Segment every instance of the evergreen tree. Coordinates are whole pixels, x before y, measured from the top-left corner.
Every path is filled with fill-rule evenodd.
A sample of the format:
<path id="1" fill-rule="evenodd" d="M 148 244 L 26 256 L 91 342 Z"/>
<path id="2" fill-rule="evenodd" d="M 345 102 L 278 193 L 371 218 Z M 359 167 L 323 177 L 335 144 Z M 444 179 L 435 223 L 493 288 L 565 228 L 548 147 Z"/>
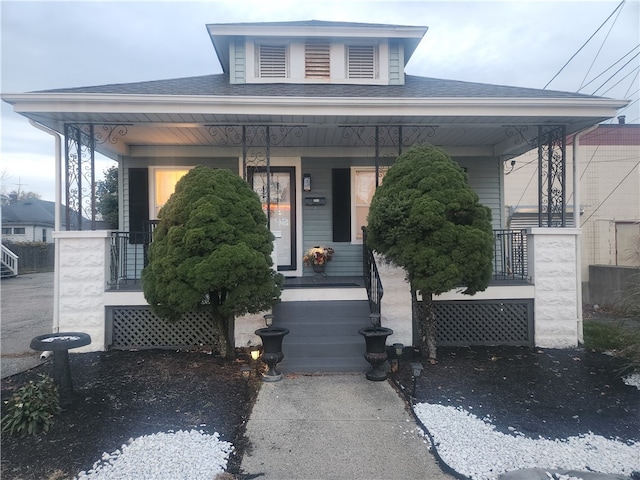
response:
<path id="1" fill-rule="evenodd" d="M 270 231 L 258 196 L 243 179 L 227 170 L 197 166 L 180 179 L 173 194 L 159 213 L 159 223 L 154 232 L 154 239 L 150 246 L 148 262 L 142 273 L 144 295 L 155 313 L 162 318 L 176 321 L 186 312 L 205 309 L 209 310 L 218 341 L 217 350 L 222 357 L 233 355 L 232 342 L 235 316 L 264 311 L 271 308 L 279 299 L 283 277 L 272 269 L 273 236 Z"/>
<path id="2" fill-rule="evenodd" d="M 389 261 L 405 269 L 411 290 L 413 318 L 418 331 L 421 350 L 432 363 L 436 362 L 435 316 L 432 297 L 452 289 L 464 287 L 463 293 L 471 295 L 486 288 L 492 276 L 493 238 L 490 209 L 478 203 L 478 197 L 468 184 L 466 174 L 442 149 L 428 145 L 417 145 L 404 152 L 389 170 L 382 185 L 377 189 L 372 200 L 368 217 L 367 242 L 372 249 L 380 253 Z"/>

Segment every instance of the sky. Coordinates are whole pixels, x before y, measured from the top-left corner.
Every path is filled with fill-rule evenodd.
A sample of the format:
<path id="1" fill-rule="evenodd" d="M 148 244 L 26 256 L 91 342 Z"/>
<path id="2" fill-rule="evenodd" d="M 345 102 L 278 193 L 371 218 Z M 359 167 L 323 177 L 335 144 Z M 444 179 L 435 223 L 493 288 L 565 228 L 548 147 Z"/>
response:
<path id="1" fill-rule="evenodd" d="M 405 73 L 436 78 L 584 93 L 619 99 L 629 99 L 634 103 L 618 114 L 626 116 L 627 123 L 640 123 L 640 45 L 640 0 L 627 0 L 616 10 L 622 0 L 490 1 L 433 1 L 281 0 L 137 1 L 0 1 L 0 93 L 18 93 L 49 89 L 176 78 L 221 73 L 221 68 L 205 27 L 207 23 L 320 20 L 428 26 L 428 31 L 405 69 Z M 27 119 L 13 112 L 11 106 L 2 101 L 0 131 L 0 172 L 3 192 L 19 190 L 37 192 L 46 200 L 54 200 L 54 138 L 30 126 Z M 98 174 L 113 163 L 108 160 L 98 160 Z"/>

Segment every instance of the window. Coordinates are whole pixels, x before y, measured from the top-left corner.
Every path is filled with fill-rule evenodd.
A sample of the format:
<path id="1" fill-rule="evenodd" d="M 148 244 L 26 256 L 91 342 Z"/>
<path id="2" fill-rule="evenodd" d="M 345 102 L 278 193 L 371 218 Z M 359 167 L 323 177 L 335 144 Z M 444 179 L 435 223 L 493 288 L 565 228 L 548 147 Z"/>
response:
<path id="1" fill-rule="evenodd" d="M 375 192 L 376 184 L 375 168 L 371 167 L 357 167 L 352 170 L 352 196 L 353 200 L 352 207 L 353 212 L 352 217 L 352 241 L 358 243 L 362 243 L 362 231 L 361 227 L 367 225 L 367 218 L 371 201 Z M 378 184 L 380 185 L 389 167 L 379 167 L 378 172 Z"/>
<path id="2" fill-rule="evenodd" d="M 2 234 L 5 235 L 11 235 L 12 233 L 12 228 L 10 227 L 2 227 Z"/>
<path id="3" fill-rule="evenodd" d="M 330 46 L 328 42 L 309 42 L 305 44 L 305 78 L 314 79 L 326 79 L 330 78 Z"/>
<path id="4" fill-rule="evenodd" d="M 152 199 L 150 203 L 152 207 L 151 215 L 153 219 L 157 219 L 160 210 L 174 192 L 176 184 L 192 167 L 157 167 L 152 169 L 152 185 L 150 190 Z"/>
<path id="5" fill-rule="evenodd" d="M 263 78 L 288 78 L 287 51 L 287 45 L 277 45 L 259 44 L 257 49 L 258 51 L 257 59 L 258 63 L 257 67 L 258 77 Z"/>
<path id="6" fill-rule="evenodd" d="M 14 227 L 13 230 L 13 234 L 16 235 L 25 235 L 26 233 L 25 227 Z"/>
<path id="7" fill-rule="evenodd" d="M 47 241 L 47 229 L 42 229 L 42 242 L 46 243 Z"/>
<path id="8" fill-rule="evenodd" d="M 347 48 L 347 76 L 351 79 L 373 79 L 378 78 L 377 63 L 378 50 L 376 46 L 372 45 L 349 45 Z"/>

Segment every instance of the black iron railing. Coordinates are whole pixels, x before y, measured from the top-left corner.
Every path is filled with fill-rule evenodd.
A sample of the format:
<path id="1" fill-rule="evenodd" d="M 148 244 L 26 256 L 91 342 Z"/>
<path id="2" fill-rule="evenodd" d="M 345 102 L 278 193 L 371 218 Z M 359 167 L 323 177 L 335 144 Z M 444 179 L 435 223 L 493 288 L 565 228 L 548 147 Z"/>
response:
<path id="1" fill-rule="evenodd" d="M 110 244 L 110 275 L 107 283 L 109 289 L 119 289 L 136 288 L 140 286 L 141 273 L 147 261 L 147 256 L 148 248 L 151 242 L 152 234 L 151 230 L 147 232 L 112 232 Z"/>
<path id="2" fill-rule="evenodd" d="M 493 280 L 527 280 L 527 253 L 526 230 L 522 229 L 501 229 L 499 230 L 494 230 L 494 249 L 493 272 Z"/>
<path id="3" fill-rule="evenodd" d="M 363 235 L 363 274 L 370 307 L 370 312 L 372 313 L 381 314 L 381 301 L 384 291 L 373 252 L 372 250 L 368 248 L 366 240 L 367 240 L 366 227 L 362 227 Z"/>

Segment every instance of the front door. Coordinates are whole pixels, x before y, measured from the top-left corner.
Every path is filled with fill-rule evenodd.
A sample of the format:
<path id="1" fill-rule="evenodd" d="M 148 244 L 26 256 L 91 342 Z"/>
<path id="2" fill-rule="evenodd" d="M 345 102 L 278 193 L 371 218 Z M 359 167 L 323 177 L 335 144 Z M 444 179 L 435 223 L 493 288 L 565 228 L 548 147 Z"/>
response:
<path id="1" fill-rule="evenodd" d="M 249 182 L 254 190 L 260 197 L 265 212 L 268 216 L 270 228 L 276 238 L 275 244 L 277 256 L 277 271 L 283 271 L 296 270 L 296 216 L 295 201 L 296 197 L 295 186 L 295 167 L 271 167 L 268 176 L 266 168 L 260 167 L 254 167 L 249 170 Z M 270 175 L 270 183 L 267 182 Z"/>

